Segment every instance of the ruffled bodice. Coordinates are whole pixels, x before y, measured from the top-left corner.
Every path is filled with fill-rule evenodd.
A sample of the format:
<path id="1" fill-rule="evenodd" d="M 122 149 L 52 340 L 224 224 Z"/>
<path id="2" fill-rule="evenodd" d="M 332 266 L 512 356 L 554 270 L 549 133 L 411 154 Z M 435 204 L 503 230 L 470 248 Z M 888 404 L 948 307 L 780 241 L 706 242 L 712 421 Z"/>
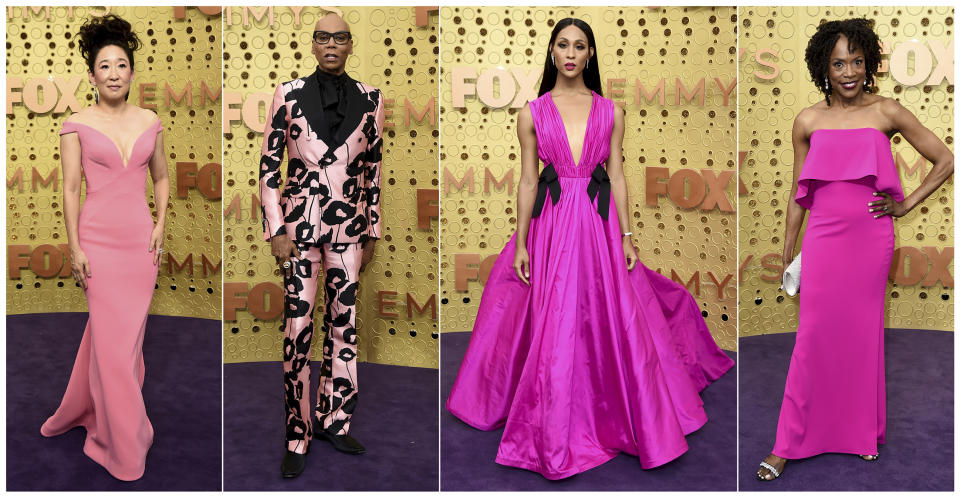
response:
<path id="1" fill-rule="evenodd" d="M 858 128 L 854 129 L 822 129 L 814 131 L 810 137 L 810 146 L 800 174 L 795 202 L 809 210 L 814 202 L 811 193 L 812 181 L 844 181 L 873 177 L 875 190 L 889 193 L 897 202 L 904 201 L 904 196 L 891 151 L 889 139 L 884 133 L 874 128 Z"/>

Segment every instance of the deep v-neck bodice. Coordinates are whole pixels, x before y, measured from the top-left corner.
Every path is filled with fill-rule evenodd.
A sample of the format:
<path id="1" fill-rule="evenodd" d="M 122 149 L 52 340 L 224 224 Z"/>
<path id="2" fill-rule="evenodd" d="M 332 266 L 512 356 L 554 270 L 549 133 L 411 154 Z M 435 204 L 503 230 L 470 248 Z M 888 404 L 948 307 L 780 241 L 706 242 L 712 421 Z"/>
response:
<path id="1" fill-rule="evenodd" d="M 580 152 L 580 156 L 575 160 L 573 155 L 573 151 L 568 132 L 568 128 L 558 107 L 552 96 L 552 92 L 547 92 L 548 98 L 550 105 L 557 115 L 557 119 L 560 126 L 560 130 L 565 142 L 566 148 L 568 151 L 571 162 L 576 166 L 580 166 L 582 162 L 587 141 L 591 127 L 590 122 L 595 105 L 597 96 L 595 92 L 591 91 L 591 101 L 584 127 L 584 134 L 581 143 Z"/>
<path id="2" fill-rule="evenodd" d="M 138 150 L 138 146 L 145 137 L 156 135 L 150 131 L 159 132 L 162 128 L 159 118 L 148 127 L 138 134 L 126 156 L 117 141 L 102 131 L 90 125 L 82 123 L 69 121 L 64 123 L 62 134 L 74 131 L 69 126 L 81 126 L 93 131 L 112 145 L 112 147 L 119 158 L 119 163 L 125 170 L 129 168 L 130 164 Z"/>
<path id="3" fill-rule="evenodd" d="M 610 141 L 613 125 L 613 102 L 593 92 L 590 110 L 588 116 L 579 158 L 575 159 L 569 140 L 565 123 L 550 93 L 547 92 L 529 103 L 536 133 L 538 155 L 544 164 L 554 165 L 560 175 L 588 176 L 596 164 L 605 162 L 609 154 Z"/>
<path id="4" fill-rule="evenodd" d="M 80 164 L 82 168 L 88 197 L 93 193 L 103 190 L 120 191 L 137 195 L 144 191 L 148 166 L 156 148 L 156 137 L 162 130 L 162 122 L 158 119 L 139 134 L 125 160 L 122 151 L 115 141 L 98 129 L 89 125 L 70 121 L 64 122 L 60 135 L 77 133 L 80 144 Z"/>

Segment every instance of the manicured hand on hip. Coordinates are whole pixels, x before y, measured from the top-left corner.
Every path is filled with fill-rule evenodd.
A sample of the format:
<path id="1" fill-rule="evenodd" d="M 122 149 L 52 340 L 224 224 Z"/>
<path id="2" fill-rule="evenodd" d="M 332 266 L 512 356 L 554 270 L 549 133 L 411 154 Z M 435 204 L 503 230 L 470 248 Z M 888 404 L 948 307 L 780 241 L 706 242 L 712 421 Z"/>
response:
<path id="1" fill-rule="evenodd" d="M 899 202 L 895 201 L 889 193 L 883 192 L 875 192 L 874 195 L 883 198 L 869 203 L 870 210 L 869 211 L 874 214 L 874 218 L 879 218 L 883 216 L 900 217 L 907 213 L 907 209 Z"/>

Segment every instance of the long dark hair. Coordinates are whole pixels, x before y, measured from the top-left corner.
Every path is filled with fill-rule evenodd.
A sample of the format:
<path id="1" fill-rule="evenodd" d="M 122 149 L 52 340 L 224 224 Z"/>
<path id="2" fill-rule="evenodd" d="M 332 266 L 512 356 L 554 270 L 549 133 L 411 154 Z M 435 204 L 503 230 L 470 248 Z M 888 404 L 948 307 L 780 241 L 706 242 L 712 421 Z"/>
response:
<path id="1" fill-rule="evenodd" d="M 824 94 L 827 105 L 830 105 L 830 96 L 833 88 L 823 82 L 828 77 L 830 56 L 840 36 L 847 36 L 850 51 L 861 48 L 864 54 L 866 91 L 871 93 L 871 87 L 876 84 L 875 76 L 878 70 L 881 59 L 881 48 L 878 36 L 873 30 L 874 21 L 863 18 L 850 19 L 824 22 L 820 24 L 808 43 L 805 54 L 806 63 L 813 82 L 820 92 Z"/>
<path id="2" fill-rule="evenodd" d="M 568 26 L 572 25 L 583 31 L 587 38 L 589 48 L 594 48 L 594 54 L 589 60 L 586 68 L 581 73 L 586 86 L 602 97 L 602 85 L 599 72 L 596 45 L 593 32 L 589 25 L 582 20 L 574 18 L 564 18 L 556 23 L 552 32 L 548 45 L 538 96 L 542 96 L 553 88 L 556 83 L 558 72 L 556 65 L 551 61 L 551 51 L 559 32 Z"/>

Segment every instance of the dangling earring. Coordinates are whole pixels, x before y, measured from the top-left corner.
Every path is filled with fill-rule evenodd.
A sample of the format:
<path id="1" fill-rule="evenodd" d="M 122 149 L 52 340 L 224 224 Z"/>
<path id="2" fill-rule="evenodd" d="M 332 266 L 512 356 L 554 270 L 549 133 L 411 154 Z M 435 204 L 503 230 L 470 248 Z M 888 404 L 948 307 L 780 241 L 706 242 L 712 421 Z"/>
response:
<path id="1" fill-rule="evenodd" d="M 555 64 L 556 66 L 554 57 L 551 53 L 551 62 L 555 67 Z"/>
<path id="2" fill-rule="evenodd" d="M 92 85 L 93 90 L 94 94 L 95 103 L 98 103 L 99 101 L 98 93 L 97 89 L 95 85 Z"/>
<path id="3" fill-rule="evenodd" d="M 829 90 L 829 81 L 827 77 L 825 77 L 824 82 L 824 88 L 825 90 Z"/>
<path id="4" fill-rule="evenodd" d="M 589 67 L 589 58 L 586 62 L 585 67 L 585 69 Z"/>

